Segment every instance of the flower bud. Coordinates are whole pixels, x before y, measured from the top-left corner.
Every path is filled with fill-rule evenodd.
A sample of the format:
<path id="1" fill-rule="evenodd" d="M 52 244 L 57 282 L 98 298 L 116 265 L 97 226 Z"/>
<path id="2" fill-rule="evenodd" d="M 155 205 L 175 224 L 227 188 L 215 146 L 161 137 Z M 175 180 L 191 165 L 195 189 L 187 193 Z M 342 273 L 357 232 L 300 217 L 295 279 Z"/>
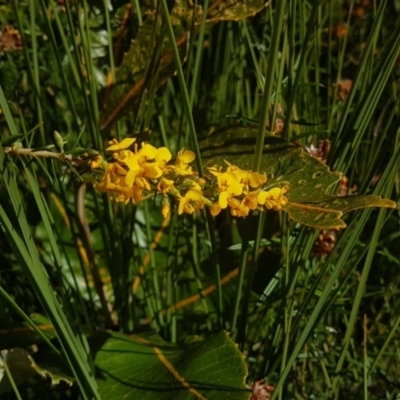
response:
<path id="1" fill-rule="evenodd" d="M 63 138 L 59 132 L 55 131 L 54 132 L 54 137 L 56 145 L 60 152 L 63 153 L 64 142 Z"/>
<path id="2" fill-rule="evenodd" d="M 167 196 L 163 196 L 161 203 L 162 209 L 162 214 L 165 219 L 169 217 L 171 213 L 171 206 L 169 198 Z"/>

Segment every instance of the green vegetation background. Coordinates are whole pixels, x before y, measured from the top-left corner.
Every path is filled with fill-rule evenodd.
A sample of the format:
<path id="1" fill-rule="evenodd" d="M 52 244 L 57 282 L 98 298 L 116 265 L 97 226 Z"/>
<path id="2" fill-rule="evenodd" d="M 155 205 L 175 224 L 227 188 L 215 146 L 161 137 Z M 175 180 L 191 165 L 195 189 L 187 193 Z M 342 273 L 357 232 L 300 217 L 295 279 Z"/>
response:
<path id="1" fill-rule="evenodd" d="M 95 192 L 91 183 L 99 179 L 84 166 L 96 150 L 102 154 L 109 139 L 136 135 L 156 146 L 167 145 L 174 154 L 184 146 L 202 156 L 197 143 L 215 129 L 232 124 L 273 133 L 306 148 L 348 178 L 330 194 L 377 194 L 397 201 L 399 197 L 398 165 L 399 91 L 400 7 L 397 1 L 273 1 L 267 4 L 257 1 L 121 1 L 13 0 L 0 3 L 0 137 L 3 149 L 0 153 L 0 349 L 4 360 L 0 385 L 1 398 L 125 398 L 167 399 L 216 398 L 249 399 L 252 393 L 244 386 L 262 378 L 274 388 L 273 399 L 397 399 L 400 393 L 399 343 L 400 303 L 400 247 L 398 210 L 369 210 L 353 212 L 344 217 L 347 227 L 341 231 L 318 231 L 293 222 L 285 214 L 270 212 L 240 221 L 223 214 L 214 220 L 204 214 L 183 218 L 174 213 L 170 221 L 163 222 L 158 199 L 150 199 L 138 206 L 118 204 Z M 61 160 L 6 153 L 10 146 L 64 152 Z M 185 386 L 162 361 L 165 356 L 190 386 Z M 27 354 L 28 350 L 44 377 L 31 372 Z M 120 368 L 126 381 L 115 386 L 111 376 Z M 255 141 L 254 159 L 260 164 L 262 145 Z M 9 376 L 9 369 L 22 372 L 21 384 Z M 53 136 L 56 130 L 63 136 L 63 150 Z M 146 385 L 139 384 L 141 371 L 147 371 Z M 119 332 L 102 338 L 105 329 Z M 119 350 L 129 357 L 113 358 Z M 245 365 L 232 340 L 243 354 Z M 9 390 L 2 387 L 7 376 Z"/>

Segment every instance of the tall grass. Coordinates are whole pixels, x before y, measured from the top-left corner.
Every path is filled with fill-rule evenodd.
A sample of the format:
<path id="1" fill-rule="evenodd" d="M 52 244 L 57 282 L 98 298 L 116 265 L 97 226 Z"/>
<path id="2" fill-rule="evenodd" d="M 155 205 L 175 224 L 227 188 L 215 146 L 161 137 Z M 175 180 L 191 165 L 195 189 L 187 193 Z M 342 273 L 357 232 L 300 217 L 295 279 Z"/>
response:
<path id="1" fill-rule="evenodd" d="M 204 213 L 190 217 L 173 216 L 164 222 L 157 202 L 150 200 L 137 206 L 116 203 L 99 194 L 86 182 L 97 179 L 87 171 L 50 159 L 13 158 L 0 150 L 1 179 L 0 222 L 2 229 L 0 276 L 2 329 L 27 323 L 34 326 L 33 312 L 48 316 L 58 341 L 50 342 L 39 328 L 45 343 L 56 351 L 71 370 L 82 398 L 99 398 L 87 336 L 101 328 L 130 333 L 151 329 L 172 343 L 185 343 L 196 334 L 204 337 L 224 329 L 229 331 L 247 358 L 249 382 L 263 378 L 275 388 L 273 399 L 395 399 L 399 392 L 398 353 L 399 299 L 399 216 L 397 210 L 364 210 L 345 215 L 347 228 L 340 232 L 319 232 L 295 223 L 284 214 L 268 213 L 241 221 L 224 214 L 214 219 Z M 65 139 L 65 153 L 81 148 L 103 151 L 109 139 L 151 133 L 147 140 L 156 145 L 166 144 L 175 153 L 184 146 L 196 152 L 199 175 L 204 174 L 199 141 L 219 126 L 234 123 L 259 126 L 252 169 L 259 171 L 265 134 L 271 131 L 302 147 L 329 139 L 328 166 L 347 175 L 349 192 L 376 194 L 398 200 L 399 183 L 398 110 L 400 30 L 396 6 L 387 2 L 306 1 L 274 2 L 254 16 L 235 21 L 209 22 L 199 14 L 195 25 L 178 14 L 179 25 L 170 22 L 171 4 L 162 0 L 155 6 L 153 32 L 145 51 L 132 54 L 131 39 L 146 29 L 150 18 L 142 2 L 94 2 L 16 1 L 0 6 L 0 26 L 9 23 L 22 34 L 23 51 L 5 52 L 0 60 L 0 126 L 1 140 L 20 135 L 23 147 L 41 148 L 55 144 L 53 132 L 58 130 Z M 142 78 L 144 85 L 107 126 L 103 125 Z M 202 10 L 212 12 L 217 1 L 205 1 Z M 328 250 L 316 252 L 316 239 L 322 240 Z M 21 395 L 29 399 L 29 385 Z M 160 43 L 170 43 L 167 51 Z"/>

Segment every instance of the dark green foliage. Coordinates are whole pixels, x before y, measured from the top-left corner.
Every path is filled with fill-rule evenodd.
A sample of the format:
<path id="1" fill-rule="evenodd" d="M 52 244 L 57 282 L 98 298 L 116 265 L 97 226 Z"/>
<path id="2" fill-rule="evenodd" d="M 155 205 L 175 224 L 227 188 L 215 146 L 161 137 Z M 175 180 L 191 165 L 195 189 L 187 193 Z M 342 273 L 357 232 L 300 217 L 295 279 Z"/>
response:
<path id="1" fill-rule="evenodd" d="M 144 394 L 150 399 L 169 394 L 152 389 L 163 382 L 178 388 L 173 398 L 199 398 L 163 365 L 153 348 L 170 349 L 167 359 L 186 381 L 206 398 L 250 398 L 243 382 L 248 371 L 248 384 L 263 378 L 275 388 L 275 399 L 395 399 L 399 391 L 398 347 L 400 318 L 398 209 L 360 209 L 371 206 L 392 207 L 398 200 L 399 144 L 399 10 L 393 2 L 343 1 L 283 1 L 266 3 L 257 1 L 81 1 L 15 1 L 0 3 L 0 229 L 0 350 L 14 351 L 36 366 L 36 376 L 20 384 L 18 371 L 13 384 L 0 366 L 0 390 L 13 389 L 3 395 L 24 398 L 103 398 L 144 395 L 131 383 L 141 372 L 136 363 L 148 355 L 146 367 L 158 371 L 145 378 L 155 385 Z M 103 153 L 108 141 L 131 136 L 170 148 L 174 156 L 183 146 L 201 154 L 203 168 L 226 160 L 244 168 L 265 172 L 271 185 L 289 183 L 287 213 L 268 212 L 237 220 L 224 212 L 214 219 L 202 213 L 187 217 L 173 213 L 170 221 L 163 221 L 158 196 L 136 206 L 117 203 L 96 192 L 91 185 L 102 178 L 88 169 L 91 158 Z M 54 131 L 60 132 L 64 153 L 60 159 L 16 155 L 19 148 L 56 152 Z M 17 37 L 3 34 L 15 30 L 21 35 L 23 47 L 4 47 Z M 219 387 L 209 396 L 200 391 L 204 384 Z M 108 329 L 108 341 L 93 346 Z M 119 353 L 118 340 L 125 340 L 128 348 Z M 128 337 L 147 338 L 157 332 L 148 343 Z M 51 380 L 65 379 L 52 389 Z"/>

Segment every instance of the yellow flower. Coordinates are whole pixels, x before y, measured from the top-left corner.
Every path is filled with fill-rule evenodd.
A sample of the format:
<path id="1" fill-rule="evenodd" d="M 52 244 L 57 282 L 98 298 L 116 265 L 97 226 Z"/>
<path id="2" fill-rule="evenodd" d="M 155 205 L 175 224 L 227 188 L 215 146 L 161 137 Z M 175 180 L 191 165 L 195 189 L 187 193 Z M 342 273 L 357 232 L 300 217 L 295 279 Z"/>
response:
<path id="1" fill-rule="evenodd" d="M 229 200 L 236 196 L 241 195 L 243 190 L 243 184 L 239 183 L 236 175 L 232 172 L 225 172 L 221 173 L 211 169 L 210 170 L 211 173 L 217 176 L 217 180 L 220 194 L 219 195 L 219 199 L 218 201 L 221 208 L 225 209 L 228 205 Z"/>
<path id="2" fill-rule="evenodd" d="M 139 186 L 134 185 L 130 186 L 126 184 L 126 177 L 121 177 L 118 184 L 115 185 L 112 191 L 117 194 L 117 201 L 128 203 L 131 199 L 133 203 L 138 204 L 143 198 L 143 188 Z"/>
<path id="3" fill-rule="evenodd" d="M 102 155 L 96 155 L 95 157 L 91 159 L 90 164 L 90 168 L 93 169 L 97 169 L 101 167 L 99 166 L 102 166 L 104 160 L 103 159 L 101 156 Z"/>
<path id="4" fill-rule="evenodd" d="M 137 186 L 132 186 L 132 192 L 131 197 L 133 202 L 136 204 L 140 203 L 143 199 L 143 189 Z"/>
<path id="5" fill-rule="evenodd" d="M 103 176 L 102 181 L 96 184 L 96 189 L 103 193 L 110 190 L 114 187 L 114 182 L 118 182 L 119 176 L 120 175 L 126 175 L 126 171 L 119 165 L 115 163 L 110 163 L 107 168 Z"/>
<path id="6" fill-rule="evenodd" d="M 151 190 L 146 179 L 139 177 L 136 185 L 133 185 L 128 179 L 128 172 L 121 166 L 117 163 L 110 163 L 107 168 L 101 182 L 96 185 L 96 189 L 101 193 L 110 192 L 116 194 L 116 200 L 128 203 L 131 199 L 136 204 L 140 202 L 143 198 L 143 189 Z"/>
<path id="7" fill-rule="evenodd" d="M 249 192 L 243 199 L 242 201 L 244 205 L 248 207 L 251 210 L 256 210 L 258 206 L 257 198 L 259 193 L 258 191 L 252 191 L 254 192 Z"/>
<path id="8" fill-rule="evenodd" d="M 116 191 L 117 196 L 116 200 L 120 202 L 124 202 L 126 205 L 131 200 L 134 204 L 138 204 L 143 198 L 143 189 L 137 186 L 127 187 L 129 186 L 117 186 L 114 190 L 115 193 Z"/>
<path id="9" fill-rule="evenodd" d="M 167 196 L 163 196 L 161 203 L 162 209 L 161 211 L 163 216 L 165 219 L 169 217 L 171 214 L 171 205 L 169 200 Z"/>
<path id="10" fill-rule="evenodd" d="M 151 189 L 150 185 L 148 181 L 145 177 L 141 176 L 140 177 L 136 177 L 134 184 L 139 187 L 146 190 L 151 191 Z"/>
<path id="11" fill-rule="evenodd" d="M 168 164 L 172 157 L 171 153 L 166 147 L 156 148 L 149 144 L 144 143 L 139 147 L 133 138 L 126 138 L 119 143 L 114 139 L 106 150 L 113 152 L 113 156 L 117 161 L 107 165 L 99 155 L 91 161 L 91 168 L 106 168 L 102 181 L 95 185 L 100 192 L 109 192 L 117 201 L 138 203 L 155 192 L 162 194 L 161 210 L 165 219 L 171 215 L 171 206 L 169 197 L 173 197 L 179 200 L 178 215 L 185 213 L 191 214 L 205 206 L 209 207 L 211 215 L 216 216 L 224 209 L 228 209 L 233 217 L 244 217 L 261 206 L 270 209 L 279 210 L 286 205 L 288 201 L 284 194 L 289 190 L 289 186 L 277 187 L 267 190 L 259 190 L 267 181 L 266 176 L 255 172 L 242 170 L 236 166 L 225 161 L 228 166 L 225 171 L 220 167 L 207 168 L 215 178 L 206 180 L 193 174 L 192 169 L 189 164 L 195 160 L 195 155 L 192 151 L 183 149 L 179 151 L 174 166 Z M 215 198 L 218 194 L 218 199 L 214 202 L 203 195 L 203 189 L 208 197 Z M 127 149 L 134 144 L 134 149 Z M 181 195 L 180 191 L 186 194 Z"/>
<path id="12" fill-rule="evenodd" d="M 181 185 L 182 185 L 183 188 L 197 189 L 195 190 L 201 191 L 202 189 L 202 185 L 203 187 L 205 182 L 206 181 L 200 179 L 200 184 L 194 180 L 192 179 L 185 178 Z M 204 181 L 204 183 L 202 182 Z"/>
<path id="13" fill-rule="evenodd" d="M 203 208 L 204 204 L 205 204 L 205 200 L 202 195 L 202 192 L 199 191 L 194 189 L 190 189 L 185 195 L 185 196 L 180 198 L 178 209 L 178 214 L 180 215 L 184 212 L 190 214 L 194 213 L 195 210 Z"/>
<path id="14" fill-rule="evenodd" d="M 187 150 L 182 149 L 182 150 L 179 151 L 177 156 L 176 163 L 177 165 L 182 164 L 189 164 L 195 160 L 195 155 L 193 151 Z"/>
<path id="15" fill-rule="evenodd" d="M 242 187 L 239 183 L 235 183 L 230 186 L 224 191 L 219 194 L 219 199 L 218 201 L 221 208 L 224 209 L 233 201 L 235 196 L 241 195 L 242 191 Z"/>
<path id="16" fill-rule="evenodd" d="M 245 185 L 247 191 L 249 190 L 248 187 L 257 188 L 261 186 L 265 183 L 267 179 L 265 175 L 262 175 L 258 173 L 250 171 L 246 171 L 238 170 L 239 171 L 235 171 L 235 173 L 237 177 L 239 182 Z"/>
<path id="17" fill-rule="evenodd" d="M 228 166 L 227 171 L 232 172 L 237 176 L 238 182 L 242 183 L 246 192 L 250 191 L 249 190 L 249 186 L 253 188 L 257 188 L 261 186 L 266 183 L 267 179 L 265 175 L 256 172 L 250 171 L 246 171 L 242 170 L 236 166 L 231 164 L 225 160 L 224 161 Z"/>
<path id="18" fill-rule="evenodd" d="M 127 174 L 127 184 L 130 185 L 136 184 L 137 179 L 142 180 L 139 178 L 146 178 L 147 180 L 156 178 L 158 173 L 152 166 L 148 165 L 144 165 L 138 170 L 129 170 Z M 149 189 L 147 190 L 150 190 L 150 186 Z"/>
<path id="19" fill-rule="evenodd" d="M 141 164 L 149 160 L 153 160 L 155 157 L 157 153 L 157 149 L 153 146 L 149 144 L 143 142 L 142 147 L 137 154 L 139 158 L 139 164 Z"/>
<path id="20" fill-rule="evenodd" d="M 172 156 L 168 148 L 164 147 L 162 147 L 158 149 L 155 155 L 155 158 L 156 162 L 167 164 L 166 163 L 171 160 Z"/>
<path id="21" fill-rule="evenodd" d="M 172 156 L 168 148 L 164 147 L 160 147 L 162 148 L 157 149 L 157 151 L 154 158 L 155 158 L 155 162 L 151 163 L 151 167 L 157 172 L 157 178 L 161 177 L 164 174 L 170 173 L 171 167 L 167 165 L 168 161 L 170 161 L 172 157 Z M 146 166 L 150 163 L 145 163 Z"/>
<path id="22" fill-rule="evenodd" d="M 205 183 L 206 185 L 206 180 L 203 178 L 197 177 L 199 176 L 194 176 L 193 179 L 200 187 L 204 187 Z"/>
<path id="23" fill-rule="evenodd" d="M 232 216 L 240 217 L 244 217 L 248 215 L 250 210 L 248 206 L 244 201 L 245 200 L 240 201 L 234 198 L 229 198 L 227 202 L 229 207 L 230 212 Z M 222 208 L 219 202 L 214 202 L 216 203 L 212 203 L 209 207 L 210 212 L 212 216 L 216 216 L 221 212 Z"/>
<path id="24" fill-rule="evenodd" d="M 138 152 L 136 148 L 134 153 L 130 151 L 124 151 L 122 157 L 120 153 L 118 156 L 118 160 L 123 162 L 131 171 L 136 171 L 140 170 L 141 166 L 150 160 L 154 159 L 156 152 L 157 154 L 157 149 L 152 146 L 148 144 L 142 144 L 142 147 Z"/>
<path id="25" fill-rule="evenodd" d="M 150 190 L 150 186 L 147 179 L 153 179 L 158 178 L 164 173 L 159 167 L 158 162 L 148 162 L 149 160 L 153 160 L 156 156 L 158 152 L 156 148 L 148 144 L 143 144 L 141 149 L 137 152 L 128 154 L 126 158 L 123 161 L 129 169 L 127 176 L 127 184 L 131 185 L 135 184 L 141 187 L 146 188 L 146 190 Z"/>
<path id="26" fill-rule="evenodd" d="M 110 146 L 105 150 L 108 151 L 112 151 L 113 153 L 113 158 L 121 162 L 125 163 L 125 160 L 130 158 L 133 153 L 129 150 L 125 150 L 133 144 L 137 140 L 134 138 L 124 138 L 120 143 L 115 139 L 114 139 L 108 143 L 112 145 Z M 135 148 L 137 146 L 135 143 Z"/>
<path id="27" fill-rule="evenodd" d="M 214 202 L 216 203 L 212 203 L 209 209 L 212 216 L 217 216 L 221 211 L 222 210 L 218 202 Z"/>
<path id="28" fill-rule="evenodd" d="M 214 167 L 210 168 L 209 169 L 209 170 L 213 175 L 217 177 L 218 186 L 220 192 L 226 191 L 229 187 L 234 186 L 243 188 L 243 185 L 239 183 L 238 179 L 235 173 L 229 171 L 225 172 L 220 172 Z"/>
<path id="29" fill-rule="evenodd" d="M 178 154 L 175 163 L 175 165 L 173 169 L 180 175 L 191 175 L 193 174 L 192 169 L 189 165 L 195 159 L 195 155 L 192 151 L 183 149 L 178 152 Z"/>
<path id="30" fill-rule="evenodd" d="M 244 217 L 248 215 L 249 213 L 249 207 L 245 204 L 243 200 L 240 202 L 235 199 L 233 199 L 237 201 L 237 204 L 235 201 L 234 205 L 230 206 L 230 211 L 232 216 L 240 217 Z"/>
<path id="31" fill-rule="evenodd" d="M 278 212 L 283 206 L 285 206 L 288 202 L 287 198 L 283 195 L 289 190 L 289 186 L 286 185 L 281 188 L 276 187 L 271 189 L 267 191 L 262 191 L 258 193 L 257 201 L 259 205 L 264 205 L 268 209 L 273 209 Z"/>
<path id="32" fill-rule="evenodd" d="M 124 138 L 119 144 L 118 141 L 115 139 L 114 139 L 108 144 L 113 144 L 105 150 L 107 151 L 113 151 L 113 152 L 122 150 L 126 149 L 132 145 L 136 140 L 135 138 Z"/>
<path id="33" fill-rule="evenodd" d="M 111 180 L 112 174 L 107 174 L 102 182 L 96 185 L 96 189 L 102 193 L 107 192 L 116 193 L 116 200 L 127 203 L 132 199 L 133 202 L 136 203 L 140 202 L 142 198 L 142 189 L 136 186 L 130 187 L 126 185 L 125 181 L 125 177 L 121 177 L 117 178 L 118 183 L 112 182 Z"/>
<path id="34" fill-rule="evenodd" d="M 113 156 L 117 161 L 108 166 L 101 182 L 95 186 L 101 192 L 110 192 L 115 194 L 117 201 L 129 202 L 131 200 L 135 203 L 139 203 L 144 197 L 144 191 L 151 192 L 152 188 L 150 182 L 155 179 L 162 177 L 166 169 L 166 165 L 172 156 L 169 150 L 165 147 L 157 149 L 149 144 L 143 143 L 139 150 L 136 143 L 135 145 L 134 152 L 126 149 L 136 142 L 134 138 L 127 138 L 119 143 L 115 139 L 110 143 L 111 145 L 106 151 L 113 151 Z M 158 190 L 164 194 L 171 187 L 173 187 L 174 181 L 166 180 L 158 182 Z M 95 167 L 101 160 L 97 160 L 93 164 Z"/>
<path id="35" fill-rule="evenodd" d="M 157 190 L 159 193 L 166 194 L 174 185 L 174 181 L 166 178 L 162 176 L 157 185 Z"/>

